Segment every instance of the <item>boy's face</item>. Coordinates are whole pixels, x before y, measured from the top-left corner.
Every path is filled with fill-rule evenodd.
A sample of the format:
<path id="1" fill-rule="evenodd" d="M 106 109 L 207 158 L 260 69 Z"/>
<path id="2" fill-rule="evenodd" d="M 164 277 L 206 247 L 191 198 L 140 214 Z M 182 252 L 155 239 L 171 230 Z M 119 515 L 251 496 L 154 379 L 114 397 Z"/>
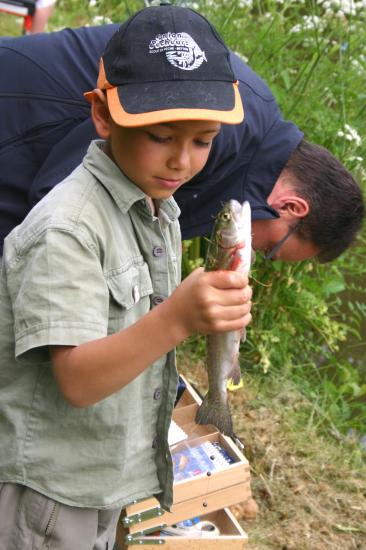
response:
<path id="1" fill-rule="evenodd" d="M 199 172 L 205 166 L 212 144 L 213 138 L 219 133 L 221 125 L 217 122 L 203 121 L 179 121 L 147 126 L 134 128 L 127 128 L 116 125 L 110 118 L 109 123 L 109 139 L 106 151 L 127 177 L 139 187 L 145 194 L 153 199 L 165 199 L 171 196 L 175 191 Z"/>

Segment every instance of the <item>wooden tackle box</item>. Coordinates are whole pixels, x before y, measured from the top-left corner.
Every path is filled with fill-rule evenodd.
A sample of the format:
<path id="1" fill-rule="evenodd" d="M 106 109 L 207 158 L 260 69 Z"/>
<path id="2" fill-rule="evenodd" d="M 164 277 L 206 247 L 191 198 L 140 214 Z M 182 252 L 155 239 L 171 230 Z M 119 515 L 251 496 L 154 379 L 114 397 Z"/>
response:
<path id="1" fill-rule="evenodd" d="M 171 447 L 172 456 L 185 448 L 195 447 L 205 442 L 217 443 L 229 454 L 234 462 L 216 470 L 203 473 L 175 482 L 173 488 L 173 504 L 171 512 L 165 512 L 154 497 L 134 503 L 126 508 L 126 516 L 122 520 L 117 532 L 117 540 L 123 549 L 122 540 L 125 539 L 129 545 L 142 544 L 148 547 L 162 543 L 166 549 L 186 550 L 188 541 L 190 550 L 204 550 L 212 548 L 219 548 L 230 550 L 246 548 L 247 536 L 227 507 L 252 498 L 250 483 L 250 472 L 249 463 L 239 448 L 240 442 L 234 442 L 232 438 L 223 435 L 213 426 L 202 426 L 195 423 L 195 416 L 202 399 L 185 378 L 181 376 L 186 387 L 174 410 L 173 420 L 188 435 L 187 439 Z M 203 520 L 207 518 L 217 523 L 220 530 L 220 536 L 211 538 L 198 538 L 170 536 L 159 536 L 160 529 L 197 516 Z"/>

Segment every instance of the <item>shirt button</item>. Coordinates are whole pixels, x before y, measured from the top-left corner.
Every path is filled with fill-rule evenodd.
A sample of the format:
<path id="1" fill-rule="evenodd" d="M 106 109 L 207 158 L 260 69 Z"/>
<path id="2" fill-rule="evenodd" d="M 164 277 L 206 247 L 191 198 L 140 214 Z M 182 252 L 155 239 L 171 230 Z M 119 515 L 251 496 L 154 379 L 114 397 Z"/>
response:
<path id="1" fill-rule="evenodd" d="M 153 396 L 154 400 L 159 400 L 161 397 L 161 390 L 162 389 L 159 388 L 155 389 Z"/>
<path id="2" fill-rule="evenodd" d="M 139 287 L 136 285 L 135 285 L 132 290 L 132 292 L 134 303 L 136 303 L 140 300 L 140 296 Z"/>
<path id="3" fill-rule="evenodd" d="M 164 249 L 160 246 L 155 246 L 153 249 L 153 254 L 155 257 L 159 257 L 163 255 L 164 253 Z"/>
<path id="4" fill-rule="evenodd" d="M 160 296 L 156 296 L 152 298 L 152 301 L 154 305 L 158 305 L 164 301 L 164 297 Z"/>

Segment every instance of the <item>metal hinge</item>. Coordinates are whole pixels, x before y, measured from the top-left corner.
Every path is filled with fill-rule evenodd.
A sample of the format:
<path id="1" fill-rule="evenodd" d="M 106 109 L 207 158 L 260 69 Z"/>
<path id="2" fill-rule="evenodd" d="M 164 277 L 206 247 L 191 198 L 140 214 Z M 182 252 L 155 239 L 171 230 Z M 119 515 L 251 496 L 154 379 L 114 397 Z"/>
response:
<path id="1" fill-rule="evenodd" d="M 152 533 L 159 531 L 163 529 L 168 526 L 166 524 L 163 524 L 150 528 L 131 534 L 126 535 L 125 540 L 126 545 L 161 545 L 166 543 L 165 539 L 160 537 L 154 538 L 151 537 L 144 540 L 140 537 L 144 537 Z"/>
<path id="2" fill-rule="evenodd" d="M 139 512 L 133 515 L 124 517 L 122 520 L 122 524 L 126 527 L 137 524 L 137 523 L 141 523 L 147 520 L 162 516 L 165 512 L 160 506 L 141 512 Z"/>

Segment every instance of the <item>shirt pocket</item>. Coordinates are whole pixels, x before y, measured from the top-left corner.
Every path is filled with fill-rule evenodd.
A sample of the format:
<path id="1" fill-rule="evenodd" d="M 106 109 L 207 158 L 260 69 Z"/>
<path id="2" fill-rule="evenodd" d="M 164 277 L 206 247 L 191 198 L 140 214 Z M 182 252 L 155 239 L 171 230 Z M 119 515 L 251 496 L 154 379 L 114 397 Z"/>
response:
<path id="1" fill-rule="evenodd" d="M 153 291 L 153 286 L 149 271 L 148 265 L 145 263 L 140 265 L 132 265 L 126 270 L 108 275 L 106 280 L 110 295 L 109 306 L 109 311 L 108 334 L 111 334 L 129 326 L 135 322 L 149 311 L 151 306 L 150 296 Z"/>

